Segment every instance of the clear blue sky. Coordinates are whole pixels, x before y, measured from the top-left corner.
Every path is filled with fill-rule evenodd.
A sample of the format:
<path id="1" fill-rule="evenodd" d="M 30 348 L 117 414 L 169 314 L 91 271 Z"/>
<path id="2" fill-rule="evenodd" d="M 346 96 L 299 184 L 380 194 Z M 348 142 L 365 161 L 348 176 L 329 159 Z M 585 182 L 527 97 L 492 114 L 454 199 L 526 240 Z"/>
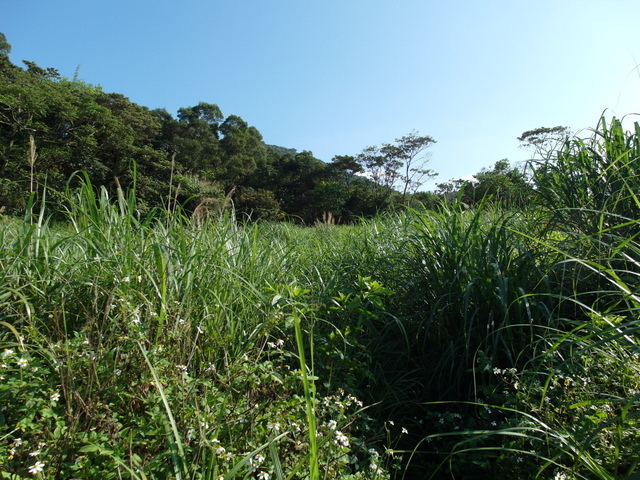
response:
<path id="1" fill-rule="evenodd" d="M 529 153 L 518 148 L 517 136 L 535 127 L 563 125 L 576 130 L 595 126 L 605 108 L 608 117 L 640 112 L 640 36 L 638 32 L 640 0 L 538 0 L 534 2 L 491 0 L 181 0 L 0 0 L 0 28 L 13 48 L 10 57 L 15 64 L 24 59 L 58 69 L 63 76 L 72 77 L 78 67 L 81 80 L 102 86 L 105 91 L 122 93 L 135 102 L 153 108 L 165 108 L 171 113 L 202 101 L 218 104 L 225 115 L 236 114 L 259 129 L 267 143 L 313 152 L 319 158 L 329 162 L 334 155 L 356 154 L 366 147 L 391 141 L 414 130 L 436 138 L 429 167 L 440 173 L 439 181 L 468 176 L 504 157 L 514 162 L 528 159 Z"/>

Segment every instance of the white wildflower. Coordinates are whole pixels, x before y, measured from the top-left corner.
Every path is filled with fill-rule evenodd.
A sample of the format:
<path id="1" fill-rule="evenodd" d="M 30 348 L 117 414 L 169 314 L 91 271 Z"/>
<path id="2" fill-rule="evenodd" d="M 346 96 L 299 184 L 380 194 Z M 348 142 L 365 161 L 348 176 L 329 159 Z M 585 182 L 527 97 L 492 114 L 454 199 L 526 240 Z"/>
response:
<path id="1" fill-rule="evenodd" d="M 37 461 L 35 464 L 28 468 L 29 473 L 34 474 L 34 475 L 39 473 L 42 472 L 45 466 L 44 462 Z"/>
<path id="2" fill-rule="evenodd" d="M 274 430 L 272 431 L 276 432 L 280 431 L 280 427 L 281 428 L 278 422 L 268 423 L 267 428 L 270 430 Z"/>
<path id="3" fill-rule="evenodd" d="M 335 440 L 336 444 L 342 447 L 348 448 L 349 446 L 349 438 L 344 434 L 340 431 L 336 431 L 335 434 Z"/>

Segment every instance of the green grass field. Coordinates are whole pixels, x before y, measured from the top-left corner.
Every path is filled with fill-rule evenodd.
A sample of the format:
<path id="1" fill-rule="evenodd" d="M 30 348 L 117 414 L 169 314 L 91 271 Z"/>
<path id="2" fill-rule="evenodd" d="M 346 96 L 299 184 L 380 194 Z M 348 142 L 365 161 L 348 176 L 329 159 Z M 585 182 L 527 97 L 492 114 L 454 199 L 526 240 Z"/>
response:
<path id="1" fill-rule="evenodd" d="M 253 479 L 393 479 L 454 478 L 631 479 L 640 476 L 640 358 L 638 310 L 640 306 L 639 164 L 638 132 L 624 134 L 616 123 L 600 125 L 592 139 L 568 142 L 553 162 L 536 165 L 535 186 L 539 203 L 521 211 L 509 211 L 488 201 L 471 210 L 452 203 L 435 211 L 409 210 L 348 226 L 303 227 L 285 223 L 238 224 L 230 215 L 215 216 L 200 225 L 176 211 L 137 216 L 134 191 L 113 198 L 89 184 L 68 194 L 67 212 L 46 212 L 31 204 L 24 218 L 0 218 L 0 478 Z"/>

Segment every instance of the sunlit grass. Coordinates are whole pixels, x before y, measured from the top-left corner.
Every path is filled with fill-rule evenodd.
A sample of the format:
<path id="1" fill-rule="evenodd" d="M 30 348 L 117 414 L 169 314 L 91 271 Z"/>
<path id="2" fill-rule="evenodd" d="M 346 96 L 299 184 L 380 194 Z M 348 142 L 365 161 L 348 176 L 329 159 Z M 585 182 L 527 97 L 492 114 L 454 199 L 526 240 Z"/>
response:
<path id="1" fill-rule="evenodd" d="M 622 176 L 618 199 L 599 205 L 580 187 L 590 175 L 570 177 L 562 173 L 573 160 L 587 168 L 581 153 L 566 149 L 557 164 L 550 163 L 538 191 L 543 209 L 509 211 L 486 202 L 472 209 L 445 203 L 437 211 L 409 210 L 345 226 L 320 225 L 310 228 L 286 223 L 239 224 L 228 211 L 196 223 L 178 209 L 138 214 L 134 192 L 118 192 L 114 198 L 86 181 L 80 189 L 67 192 L 67 212 L 46 212 L 33 200 L 23 219 L 0 219 L 0 427 L 0 471 L 4 478 L 35 478 L 316 479 L 441 478 L 630 478 L 639 472 L 638 403 L 640 398 L 638 332 L 640 246 L 636 235 L 634 169 L 636 137 L 621 137 L 613 124 L 591 150 L 609 161 L 595 178 Z M 564 210 L 548 189 L 561 180 L 563 196 L 575 190 L 581 203 Z"/>

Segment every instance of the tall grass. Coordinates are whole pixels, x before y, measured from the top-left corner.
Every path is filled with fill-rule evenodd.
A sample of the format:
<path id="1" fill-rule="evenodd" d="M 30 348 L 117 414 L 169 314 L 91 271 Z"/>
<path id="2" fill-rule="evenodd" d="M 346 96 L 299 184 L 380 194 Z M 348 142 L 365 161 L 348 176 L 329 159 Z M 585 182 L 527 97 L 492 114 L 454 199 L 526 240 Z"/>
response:
<path id="1" fill-rule="evenodd" d="M 138 213 L 135 192 L 117 191 L 114 198 L 82 177 L 81 188 L 67 191 L 66 221 L 50 215 L 32 200 L 25 218 L 0 221 L 0 402 L 0 471 L 5 478 L 261 478 L 438 478 L 445 474 L 459 479 L 510 476 L 523 478 L 626 478 L 638 473 L 638 328 L 640 243 L 637 238 L 637 130 L 627 134 L 604 122 L 591 139 L 571 141 L 553 158 L 535 168 L 537 208 L 509 211 L 486 202 L 470 209 L 446 203 L 437 211 L 409 210 L 346 226 L 321 225 L 309 229 L 287 223 L 240 224 L 224 213 L 196 223 L 178 209 Z"/>
<path id="2" fill-rule="evenodd" d="M 213 217 L 200 226 L 181 214 L 155 211 L 141 217 L 136 210 L 135 197 L 120 191 L 115 199 L 86 182 L 79 190 L 70 191 L 66 223 L 48 223 L 46 213 L 23 222 L 11 221 L 2 225 L 2 315 L 3 377 L 9 380 L 0 389 L 3 404 L 12 406 L 3 413 L 1 470 L 9 475 L 26 475 L 41 462 L 49 477 L 104 478 L 233 478 L 237 476 L 291 478 L 309 473 L 317 479 L 320 464 L 327 479 L 355 469 L 347 454 L 351 448 L 349 438 L 360 403 L 351 394 L 325 388 L 325 404 L 318 405 L 302 346 L 312 340 L 312 331 L 299 320 L 293 323 L 272 300 L 274 286 L 300 284 L 311 286 L 330 277 L 314 259 L 322 258 L 308 247 L 312 242 L 292 226 L 241 226 L 227 217 Z M 305 316 L 310 323 L 318 310 L 320 294 L 310 298 Z"/>
<path id="3" fill-rule="evenodd" d="M 590 138 L 586 139 L 575 137 L 567 140 L 562 148 L 546 159 L 533 164 L 533 177 L 540 202 L 551 215 L 551 228 L 572 232 L 578 231 L 590 235 L 616 230 L 621 235 L 637 235 L 636 219 L 640 218 L 640 201 L 637 188 L 640 178 L 640 126 L 635 122 L 633 132 L 625 132 L 621 120 L 614 118 L 608 124 L 603 116 Z"/>
<path id="4" fill-rule="evenodd" d="M 523 361 L 514 364 L 504 357 L 490 365 L 493 382 L 488 379 L 479 399 L 469 404 L 475 411 L 476 421 L 461 424 L 446 417 L 446 426 L 424 438 L 414 453 L 414 458 L 420 458 L 419 450 L 434 458 L 439 447 L 449 451 L 433 464 L 432 479 L 447 472 L 464 477 L 464 464 L 480 465 L 486 476 L 514 476 L 522 478 L 589 479 L 636 478 L 640 461 L 638 411 L 640 395 L 638 351 L 638 277 L 640 273 L 638 233 L 638 124 L 633 132 L 624 133 L 620 122 L 614 119 L 610 126 L 603 120 L 590 139 L 571 139 L 552 157 L 536 166 L 534 179 L 539 202 L 545 209 L 539 231 L 514 227 L 511 231 L 527 245 L 527 251 L 547 252 L 548 258 L 537 257 L 536 263 L 546 267 L 546 292 L 528 289 L 515 303 L 526 303 L 533 293 L 547 305 L 547 322 L 539 322 L 529 345 L 519 344 L 512 354 Z M 455 409 L 454 404 L 435 403 L 427 408 Z M 506 333 L 518 325 L 507 325 Z"/>

